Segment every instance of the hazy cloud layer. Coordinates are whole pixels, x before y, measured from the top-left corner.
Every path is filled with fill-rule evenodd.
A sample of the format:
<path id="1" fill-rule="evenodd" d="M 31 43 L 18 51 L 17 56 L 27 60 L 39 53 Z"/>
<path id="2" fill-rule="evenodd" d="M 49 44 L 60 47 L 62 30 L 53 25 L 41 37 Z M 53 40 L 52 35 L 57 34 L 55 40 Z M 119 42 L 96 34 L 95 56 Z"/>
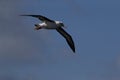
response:
<path id="1" fill-rule="evenodd" d="M 5 62 L 9 61 L 8 62 L 12 60 L 14 62 L 15 60 L 17 64 L 17 60 L 20 61 L 18 60 L 25 62 L 25 61 L 30 62 L 32 62 L 28 60 L 36 60 L 41 62 L 41 61 L 45 55 L 43 51 L 42 52 L 44 45 L 42 44 L 46 41 L 44 41 L 44 37 L 40 38 L 40 33 L 37 33 L 39 32 L 34 31 L 34 27 L 32 24 L 30 29 L 30 27 L 29 26 L 31 25 L 27 25 L 28 26 L 24 25 L 29 23 L 24 23 L 24 19 L 19 16 L 19 15 L 23 13 L 20 11 L 21 7 L 22 1 L 16 0 L 6 1 L 8 0 L 4 0 L 0 1 L 0 11 L 1 9 L 0 14 L 0 54 L 1 62 L 5 63 Z M 41 33 L 41 34 L 45 34 L 43 33 Z M 4 62 L 2 61 L 4 61 L 6 61 Z"/>

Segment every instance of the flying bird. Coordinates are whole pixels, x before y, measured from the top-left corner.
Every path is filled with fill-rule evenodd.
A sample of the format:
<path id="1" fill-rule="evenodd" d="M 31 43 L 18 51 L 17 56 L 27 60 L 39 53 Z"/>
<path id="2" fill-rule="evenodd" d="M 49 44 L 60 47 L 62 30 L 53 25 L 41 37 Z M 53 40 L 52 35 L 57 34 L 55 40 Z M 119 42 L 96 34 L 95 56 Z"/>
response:
<path id="1" fill-rule="evenodd" d="M 61 27 L 64 27 L 64 24 L 60 21 L 55 21 L 48 18 L 44 16 L 40 15 L 20 15 L 23 16 L 29 16 L 37 18 L 42 21 L 42 23 L 36 24 L 35 25 L 35 30 L 44 29 L 54 29 L 62 35 L 66 40 L 68 44 L 74 53 L 75 53 L 75 46 L 72 38 L 71 35 L 70 35 Z"/>

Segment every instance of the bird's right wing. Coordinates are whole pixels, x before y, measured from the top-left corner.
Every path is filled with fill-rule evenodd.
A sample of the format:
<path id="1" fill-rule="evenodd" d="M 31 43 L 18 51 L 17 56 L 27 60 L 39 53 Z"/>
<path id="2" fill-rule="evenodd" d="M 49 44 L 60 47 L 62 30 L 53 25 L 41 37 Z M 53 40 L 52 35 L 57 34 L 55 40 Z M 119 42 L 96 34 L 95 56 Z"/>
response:
<path id="1" fill-rule="evenodd" d="M 72 38 L 65 30 L 60 27 L 56 29 L 57 31 L 58 32 L 65 38 L 68 44 L 73 51 L 74 52 L 75 52 L 75 48 L 74 43 Z"/>
<path id="2" fill-rule="evenodd" d="M 42 21 L 44 22 L 48 21 L 51 22 L 55 22 L 52 20 L 47 18 L 47 17 L 40 15 L 20 15 L 23 16 L 29 16 L 37 18 Z"/>

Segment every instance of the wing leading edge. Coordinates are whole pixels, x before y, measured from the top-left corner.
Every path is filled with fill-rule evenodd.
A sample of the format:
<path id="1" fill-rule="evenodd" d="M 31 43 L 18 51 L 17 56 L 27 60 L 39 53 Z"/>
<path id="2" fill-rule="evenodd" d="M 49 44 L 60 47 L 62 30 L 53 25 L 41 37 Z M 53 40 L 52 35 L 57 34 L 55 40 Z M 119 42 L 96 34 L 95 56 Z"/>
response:
<path id="1" fill-rule="evenodd" d="M 54 22 L 54 21 L 44 16 L 40 15 L 20 15 L 23 16 L 29 16 L 37 18 L 42 21 L 44 22 L 49 21 L 50 22 Z"/>

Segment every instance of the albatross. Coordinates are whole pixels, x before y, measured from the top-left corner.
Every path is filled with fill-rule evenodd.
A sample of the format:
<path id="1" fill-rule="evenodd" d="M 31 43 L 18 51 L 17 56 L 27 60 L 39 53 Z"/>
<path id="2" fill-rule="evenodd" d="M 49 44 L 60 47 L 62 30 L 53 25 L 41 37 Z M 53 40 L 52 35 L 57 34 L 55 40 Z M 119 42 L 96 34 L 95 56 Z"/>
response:
<path id="1" fill-rule="evenodd" d="M 53 29 L 60 33 L 66 40 L 68 44 L 74 53 L 75 53 L 75 47 L 74 42 L 70 34 L 69 34 L 61 27 L 64 27 L 64 24 L 60 21 L 55 21 L 48 18 L 44 16 L 40 15 L 19 15 L 22 16 L 29 16 L 37 18 L 42 21 L 42 23 L 36 24 L 35 25 L 35 30 L 44 29 Z"/>

